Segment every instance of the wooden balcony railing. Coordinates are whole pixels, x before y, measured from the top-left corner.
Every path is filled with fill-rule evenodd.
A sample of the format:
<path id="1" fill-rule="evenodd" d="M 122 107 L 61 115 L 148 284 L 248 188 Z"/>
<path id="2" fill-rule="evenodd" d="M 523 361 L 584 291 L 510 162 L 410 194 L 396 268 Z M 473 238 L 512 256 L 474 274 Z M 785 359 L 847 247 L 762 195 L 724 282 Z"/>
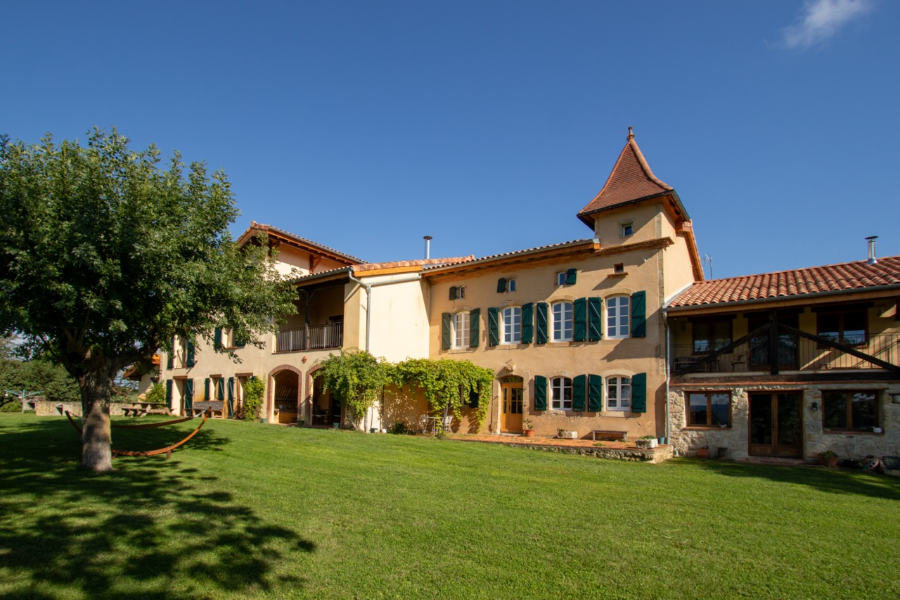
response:
<path id="1" fill-rule="evenodd" d="M 821 371 L 871 369 L 880 369 L 884 368 L 865 359 L 815 341 L 788 334 L 780 333 L 777 342 L 778 371 Z M 699 369 L 690 369 L 691 365 L 709 357 L 710 351 L 698 352 L 693 344 L 674 345 L 672 355 L 673 359 L 672 372 L 687 370 L 703 372 L 771 372 L 770 348 L 768 336 L 762 336 L 741 344 L 706 364 L 698 365 Z M 843 341 L 852 349 L 896 366 L 900 366 L 900 333 L 870 335 L 866 340 Z"/>
<path id="2" fill-rule="evenodd" d="M 276 334 L 276 352 L 288 352 L 321 349 L 341 348 L 342 344 L 342 322 L 312 327 L 282 330 Z"/>

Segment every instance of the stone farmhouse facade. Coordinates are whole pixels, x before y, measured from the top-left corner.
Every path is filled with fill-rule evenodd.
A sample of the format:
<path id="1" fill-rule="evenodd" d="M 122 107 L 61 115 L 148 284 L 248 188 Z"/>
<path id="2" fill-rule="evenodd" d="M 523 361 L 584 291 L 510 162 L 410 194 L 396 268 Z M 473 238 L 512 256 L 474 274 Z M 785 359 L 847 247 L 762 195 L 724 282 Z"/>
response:
<path id="1" fill-rule="evenodd" d="M 237 242 L 245 244 L 264 231 L 278 252 L 279 267 L 297 289 L 296 310 L 263 347 L 236 348 L 239 364 L 205 344 L 176 339 L 174 354 L 162 356 L 160 377 L 173 410 L 185 413 L 198 398 L 226 401 L 230 415 L 239 408 L 245 382 L 254 376 L 266 382 L 267 395 L 262 414 L 267 422 L 325 426 L 345 423 L 343 411 L 314 377 L 319 361 L 341 349 L 363 349 L 394 363 L 410 358 L 468 360 L 495 373 L 488 416 L 479 431 L 468 412 L 451 424 L 456 432 L 517 434 L 530 422 L 537 436 L 553 436 L 562 428 L 590 440 L 594 435 L 653 436 L 673 445 L 683 455 L 705 448 L 727 448 L 729 457 L 768 456 L 814 459 L 818 452 L 833 448 L 844 457 L 896 454 L 900 445 L 900 314 L 900 257 L 713 281 L 704 278 L 690 217 L 674 188 L 655 177 L 629 129 L 628 139 L 601 191 L 576 215 L 592 233 L 583 239 L 478 258 L 473 256 L 370 263 L 272 226 L 253 223 Z M 429 411 L 424 399 L 408 390 L 386 390 L 360 425 L 367 430 L 388 428 L 401 421 L 414 428 Z M 215 342 L 231 348 L 229 331 L 216 331 Z"/>

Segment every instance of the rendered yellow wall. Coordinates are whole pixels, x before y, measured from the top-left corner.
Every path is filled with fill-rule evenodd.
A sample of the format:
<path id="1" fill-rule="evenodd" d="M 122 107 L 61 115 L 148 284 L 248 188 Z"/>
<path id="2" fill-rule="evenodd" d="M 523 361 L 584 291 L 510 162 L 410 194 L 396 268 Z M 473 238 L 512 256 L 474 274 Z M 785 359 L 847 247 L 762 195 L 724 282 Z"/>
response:
<path id="1" fill-rule="evenodd" d="M 595 236 L 599 236 L 601 246 L 608 247 L 651 240 L 662 236 L 657 216 L 661 209 L 661 204 L 649 202 L 634 206 L 598 213 L 594 226 Z M 634 234 L 628 236 L 622 236 L 620 227 L 627 222 L 632 222 Z"/>
<path id="2" fill-rule="evenodd" d="M 560 428 L 577 430 L 580 437 L 589 436 L 592 429 L 626 430 L 633 436 L 664 434 L 664 366 L 661 358 L 662 324 L 659 311 L 661 250 L 644 250 L 621 253 L 610 257 L 591 257 L 557 265 L 535 266 L 453 281 L 436 282 L 432 289 L 431 314 L 431 356 L 435 358 L 468 359 L 480 366 L 489 368 L 499 377 L 511 374 L 524 378 L 525 418 L 531 417 L 538 435 L 553 435 Z M 520 306 L 529 302 L 569 301 L 588 296 L 599 296 L 604 299 L 604 340 L 597 342 L 569 342 L 488 346 L 487 308 L 492 307 Z M 533 383 L 535 375 L 572 377 L 583 374 L 603 375 L 605 387 L 607 377 L 617 375 L 630 377 L 638 373 L 647 373 L 647 412 L 643 414 L 615 411 L 577 413 L 569 411 L 533 411 Z M 647 338 L 606 339 L 605 316 L 609 297 L 629 294 L 643 290 L 647 294 Z M 481 309 L 479 348 L 443 351 L 441 347 L 441 314 L 473 310 Z M 555 286 L 555 273 L 573 267 L 578 269 L 577 285 L 560 287 Z M 491 414 L 484 429 L 499 426 L 499 382 L 495 381 Z M 517 292 L 499 294 L 496 290 L 498 277 L 517 279 Z M 466 299 L 452 301 L 448 298 L 450 285 L 466 285 Z M 624 263 L 627 275 L 610 277 L 615 263 Z M 644 216 L 653 212 L 641 211 Z"/>
<path id="3" fill-rule="evenodd" d="M 429 353 L 429 344 L 428 340 L 429 324 L 425 301 L 427 284 L 421 280 L 403 281 L 410 278 L 409 273 L 388 277 L 375 277 L 364 279 L 368 283 L 384 283 L 390 281 L 398 282 L 372 288 L 372 308 L 370 352 L 375 356 L 384 358 L 390 362 L 398 362 L 411 358 L 427 358 Z"/>

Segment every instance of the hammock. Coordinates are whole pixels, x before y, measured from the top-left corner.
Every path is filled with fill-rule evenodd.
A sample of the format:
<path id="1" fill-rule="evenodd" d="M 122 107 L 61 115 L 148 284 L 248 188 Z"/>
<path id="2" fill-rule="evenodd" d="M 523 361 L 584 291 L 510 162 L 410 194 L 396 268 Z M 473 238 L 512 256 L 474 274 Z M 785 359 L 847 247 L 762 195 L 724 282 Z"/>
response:
<path id="1" fill-rule="evenodd" d="M 147 457 L 165 453 L 168 459 L 171 455 L 172 451 L 183 445 L 199 432 L 207 420 L 205 413 L 203 419 L 199 426 L 186 437 L 180 441 L 164 448 L 148 451 L 135 451 L 111 449 L 113 456 Z M 121 428 L 127 428 L 142 429 L 159 427 L 164 425 L 187 421 L 194 417 L 188 417 L 165 422 L 137 425 L 126 426 L 120 425 L 114 427 Z M 70 412 L 64 411 L 69 421 L 80 435 L 83 435 L 83 431 L 74 420 Z"/>

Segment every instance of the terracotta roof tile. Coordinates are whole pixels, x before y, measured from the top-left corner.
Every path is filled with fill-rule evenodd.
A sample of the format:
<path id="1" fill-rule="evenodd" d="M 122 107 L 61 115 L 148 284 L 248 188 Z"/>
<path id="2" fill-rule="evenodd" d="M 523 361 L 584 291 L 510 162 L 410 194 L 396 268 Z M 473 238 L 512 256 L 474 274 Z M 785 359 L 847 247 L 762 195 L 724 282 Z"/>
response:
<path id="1" fill-rule="evenodd" d="M 549 245 L 514 251 L 476 258 L 472 256 L 467 257 L 455 264 L 461 264 L 487 262 L 493 260 L 516 256 L 516 255 L 525 254 L 546 250 L 578 245 L 592 243 L 593 239 L 580 239 Z M 423 269 L 427 271 L 450 265 L 437 265 L 429 266 Z"/>
<path id="2" fill-rule="evenodd" d="M 605 184 L 595 198 L 578 213 L 579 218 L 584 219 L 585 215 L 602 210 L 610 209 L 623 204 L 667 192 L 674 191 L 672 187 L 655 177 L 637 144 L 629 127 L 629 135 L 626 144 L 618 158 Z"/>
<path id="3" fill-rule="evenodd" d="M 681 307 L 700 306 L 742 301 L 764 300 L 774 298 L 787 298 L 827 292 L 846 290 L 860 290 L 885 286 L 900 285 L 900 256 L 879 258 L 877 264 L 869 265 L 863 261 L 777 272 L 698 282 L 683 292 L 670 303 L 670 307 Z"/>
<path id="4" fill-rule="evenodd" d="M 344 259 L 350 263 L 360 264 L 366 262 L 361 259 L 334 249 L 327 246 L 271 225 L 263 224 L 252 221 L 250 226 L 238 239 L 238 243 L 244 243 L 256 234 L 251 235 L 254 230 L 259 231 L 272 231 L 279 235 L 308 246 L 320 249 L 337 257 Z"/>
<path id="5" fill-rule="evenodd" d="M 368 263 L 360 265 L 353 265 L 354 272 L 362 272 L 371 270 L 413 266 L 430 266 L 428 267 L 444 266 L 469 261 L 474 259 L 474 255 L 470 255 L 465 257 L 455 257 L 439 258 L 421 259 L 402 261 L 396 261 L 376 263 Z"/>

